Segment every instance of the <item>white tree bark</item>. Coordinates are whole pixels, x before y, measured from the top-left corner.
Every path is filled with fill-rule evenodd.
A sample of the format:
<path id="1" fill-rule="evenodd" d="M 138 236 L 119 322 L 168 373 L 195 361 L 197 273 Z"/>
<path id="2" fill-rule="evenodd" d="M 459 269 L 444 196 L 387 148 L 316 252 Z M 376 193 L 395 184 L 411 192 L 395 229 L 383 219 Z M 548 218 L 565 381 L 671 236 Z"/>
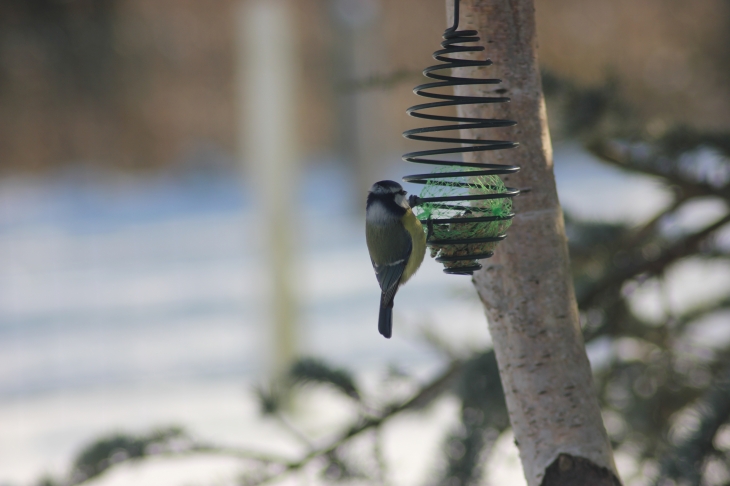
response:
<path id="1" fill-rule="evenodd" d="M 471 160 L 520 165 L 522 171 L 504 178 L 507 186 L 530 190 L 514 200 L 516 216 L 505 241 L 497 247 L 493 258 L 483 261 L 484 268 L 475 274 L 474 283 L 486 309 L 511 421 L 527 481 L 530 486 L 561 484 L 619 485 L 610 445 L 604 427 L 581 332 L 576 301 L 570 273 L 567 241 L 553 173 L 552 151 L 536 53 L 537 45 L 533 0 L 461 0 L 460 29 L 478 29 L 485 52 L 463 54 L 467 58 L 491 59 L 495 65 L 481 69 L 465 68 L 456 76 L 501 78 L 502 85 L 459 86 L 455 92 L 460 95 L 494 95 L 500 88 L 512 101 L 507 104 L 459 106 L 459 115 L 486 118 L 506 118 L 519 122 L 516 127 L 490 130 L 488 134 L 463 132 L 465 138 L 481 137 L 517 141 L 521 145 L 515 149 L 471 154 Z M 452 22 L 453 0 L 446 0 L 450 26 Z"/>

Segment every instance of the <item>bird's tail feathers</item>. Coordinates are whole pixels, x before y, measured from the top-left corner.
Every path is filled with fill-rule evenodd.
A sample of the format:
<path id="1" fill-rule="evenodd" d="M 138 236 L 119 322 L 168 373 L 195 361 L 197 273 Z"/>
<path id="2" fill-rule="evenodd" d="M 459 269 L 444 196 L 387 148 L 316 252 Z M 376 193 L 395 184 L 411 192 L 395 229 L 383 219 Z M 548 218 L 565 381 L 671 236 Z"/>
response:
<path id="1" fill-rule="evenodd" d="M 381 298 L 379 314 L 378 327 L 380 334 L 389 339 L 392 335 L 392 326 L 393 328 L 392 317 L 393 302 L 392 300 L 388 303 L 384 302 L 384 295 L 381 295 Z"/>

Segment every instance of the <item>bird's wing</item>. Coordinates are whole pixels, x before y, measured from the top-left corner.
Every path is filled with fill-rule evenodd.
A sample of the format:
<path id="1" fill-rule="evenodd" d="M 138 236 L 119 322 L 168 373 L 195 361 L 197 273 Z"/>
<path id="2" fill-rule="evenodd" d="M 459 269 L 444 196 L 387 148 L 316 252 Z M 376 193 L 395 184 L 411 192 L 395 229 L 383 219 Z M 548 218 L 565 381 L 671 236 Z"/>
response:
<path id="1" fill-rule="evenodd" d="M 392 306 L 394 298 L 399 288 L 399 285 L 402 274 L 405 267 L 405 264 L 401 267 L 394 285 L 393 285 L 386 291 L 382 291 L 382 301 L 384 305 L 388 306 Z"/>
<path id="2" fill-rule="evenodd" d="M 413 241 L 410 234 L 402 224 L 396 224 L 385 227 L 374 225 L 366 227 L 366 233 L 369 249 L 374 246 L 375 241 L 387 241 L 385 248 L 381 247 L 376 257 L 371 250 L 370 256 L 376 276 L 384 297 L 383 303 L 389 304 L 393 302 L 393 297 L 398 289 L 398 285 L 411 255 L 413 248 Z"/>
<path id="3" fill-rule="evenodd" d="M 390 262 L 378 264 L 373 261 L 373 267 L 375 270 L 375 275 L 383 292 L 383 302 L 388 305 L 393 302 L 393 298 L 398 290 L 398 284 L 410 257 L 413 246 L 409 240 L 407 251 L 403 258 Z"/>

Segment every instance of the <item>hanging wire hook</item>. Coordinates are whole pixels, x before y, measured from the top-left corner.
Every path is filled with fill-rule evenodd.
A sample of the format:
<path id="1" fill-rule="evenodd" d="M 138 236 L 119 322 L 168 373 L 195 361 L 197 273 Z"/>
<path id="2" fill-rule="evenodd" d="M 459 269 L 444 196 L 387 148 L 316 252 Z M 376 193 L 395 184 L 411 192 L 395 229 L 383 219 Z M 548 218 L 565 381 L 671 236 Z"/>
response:
<path id="1" fill-rule="evenodd" d="M 451 32 L 455 31 L 458 27 L 459 23 L 459 6 L 460 0 L 454 0 L 453 4 L 454 8 L 453 23 L 452 27 L 448 28 L 446 32 Z"/>

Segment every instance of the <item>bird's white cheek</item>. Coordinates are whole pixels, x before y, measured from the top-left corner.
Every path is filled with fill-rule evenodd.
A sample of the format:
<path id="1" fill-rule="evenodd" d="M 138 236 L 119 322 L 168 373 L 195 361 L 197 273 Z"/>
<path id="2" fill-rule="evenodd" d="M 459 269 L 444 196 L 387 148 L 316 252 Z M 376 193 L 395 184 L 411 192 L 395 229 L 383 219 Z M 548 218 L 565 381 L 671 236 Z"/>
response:
<path id="1" fill-rule="evenodd" d="M 379 204 L 374 204 L 369 207 L 367 211 L 366 216 L 367 223 L 371 224 L 378 225 L 378 226 L 388 224 L 392 220 L 392 216 L 386 209 L 383 205 Z"/>

